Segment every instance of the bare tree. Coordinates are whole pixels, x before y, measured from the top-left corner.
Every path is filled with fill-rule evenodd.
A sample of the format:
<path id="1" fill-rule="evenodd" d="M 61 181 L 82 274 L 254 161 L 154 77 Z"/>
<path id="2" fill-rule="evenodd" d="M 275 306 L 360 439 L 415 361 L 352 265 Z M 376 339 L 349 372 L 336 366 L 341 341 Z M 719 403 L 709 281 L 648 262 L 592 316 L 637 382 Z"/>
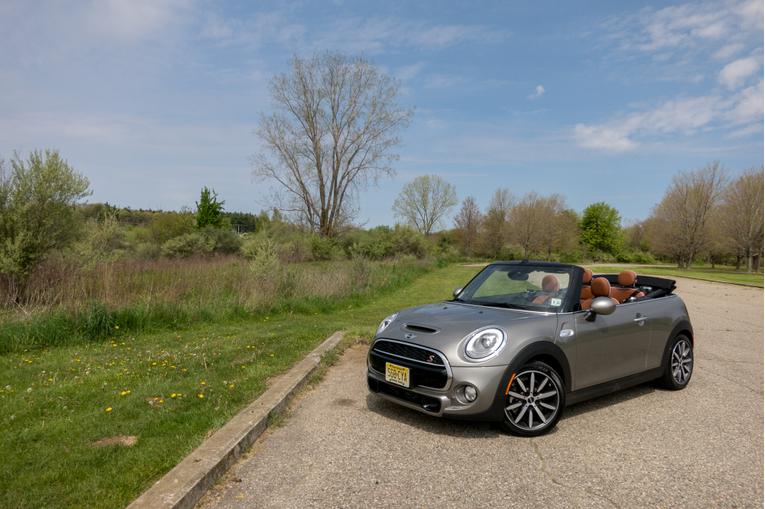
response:
<path id="1" fill-rule="evenodd" d="M 474 254 L 480 230 L 482 215 L 476 201 L 471 195 L 463 200 L 462 206 L 455 219 L 455 225 L 457 229 L 462 246 L 463 252 L 467 254 Z"/>
<path id="2" fill-rule="evenodd" d="M 422 233 L 428 235 L 438 225 L 451 208 L 457 204 L 456 192 L 455 187 L 437 175 L 423 175 L 406 184 L 395 201 L 392 209 L 396 215 Z"/>
<path id="3" fill-rule="evenodd" d="M 360 58 L 350 58 L 337 54 L 326 54 L 309 59 L 293 58 L 290 72 L 275 76 L 271 83 L 271 92 L 275 105 L 275 113 L 262 116 L 257 134 L 263 143 L 264 151 L 255 157 L 254 176 L 273 181 L 277 187 L 281 209 L 290 213 L 324 236 L 335 236 L 338 228 L 352 219 L 357 192 L 382 176 L 393 175 L 391 163 L 397 156 L 391 151 L 398 143 L 397 132 L 408 123 L 411 112 L 397 105 L 398 89 L 396 83 L 370 63 Z"/>
<path id="4" fill-rule="evenodd" d="M 508 188 L 496 189 L 488 209 L 485 215 L 483 225 L 483 242 L 485 251 L 492 256 L 496 257 L 500 254 L 508 236 L 508 223 L 510 211 L 513 204 L 513 198 Z"/>
<path id="5" fill-rule="evenodd" d="M 748 170 L 727 186 L 723 193 L 719 216 L 722 234 L 731 244 L 737 252 L 744 256 L 746 260 L 748 272 L 752 272 L 753 264 L 753 259 L 759 255 L 763 246 L 763 168 Z"/>
<path id="6" fill-rule="evenodd" d="M 565 202 L 562 196 L 556 194 L 546 197 L 541 196 L 534 192 L 525 195 L 510 211 L 510 237 L 512 241 L 518 244 L 523 248 L 525 257 L 534 252 L 546 251 L 547 258 L 551 258 L 553 250 L 557 249 L 562 243 L 570 241 L 571 218 L 570 213 L 564 216 Z M 574 232 L 576 232 L 575 223 L 574 224 Z"/>
<path id="7" fill-rule="evenodd" d="M 701 169 L 689 172 L 682 172 L 675 176 L 672 183 L 661 202 L 654 208 L 651 224 L 654 229 L 653 236 L 659 251 L 672 257 L 681 268 L 687 268 L 704 248 L 709 238 L 710 215 L 717 203 L 725 183 L 724 171 L 718 162 L 713 162 Z"/>

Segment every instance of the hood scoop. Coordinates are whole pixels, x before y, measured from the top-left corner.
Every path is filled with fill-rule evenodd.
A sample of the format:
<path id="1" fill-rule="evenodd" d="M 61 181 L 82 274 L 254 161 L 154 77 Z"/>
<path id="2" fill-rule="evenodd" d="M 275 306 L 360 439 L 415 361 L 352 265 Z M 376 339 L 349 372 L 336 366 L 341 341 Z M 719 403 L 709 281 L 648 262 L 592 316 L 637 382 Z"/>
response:
<path id="1" fill-rule="evenodd" d="M 406 323 L 403 329 L 413 332 L 427 334 L 435 334 L 440 330 L 429 327 L 421 325 Z"/>

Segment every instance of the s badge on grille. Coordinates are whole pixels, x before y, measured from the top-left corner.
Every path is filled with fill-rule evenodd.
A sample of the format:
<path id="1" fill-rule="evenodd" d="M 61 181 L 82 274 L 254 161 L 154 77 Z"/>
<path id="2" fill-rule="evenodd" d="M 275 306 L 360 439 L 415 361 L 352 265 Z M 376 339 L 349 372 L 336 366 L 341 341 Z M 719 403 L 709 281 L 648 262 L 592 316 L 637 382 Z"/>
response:
<path id="1" fill-rule="evenodd" d="M 416 336 L 415 334 L 411 333 L 406 333 L 404 336 L 405 339 L 408 340 L 414 339 Z"/>
<path id="2" fill-rule="evenodd" d="M 435 363 L 436 358 L 434 354 L 430 354 L 427 358 L 427 362 L 430 363 Z"/>

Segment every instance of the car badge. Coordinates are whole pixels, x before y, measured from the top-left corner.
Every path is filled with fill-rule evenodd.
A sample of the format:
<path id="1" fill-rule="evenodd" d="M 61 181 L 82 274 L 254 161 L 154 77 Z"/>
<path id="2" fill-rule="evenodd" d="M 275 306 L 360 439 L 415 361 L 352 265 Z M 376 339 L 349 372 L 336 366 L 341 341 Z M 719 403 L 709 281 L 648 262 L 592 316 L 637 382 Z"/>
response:
<path id="1" fill-rule="evenodd" d="M 416 338 L 416 335 L 412 333 L 406 333 L 404 336 L 404 338 L 408 340 L 412 340 L 412 339 Z"/>
<path id="2" fill-rule="evenodd" d="M 435 356 L 434 354 L 430 354 L 427 359 L 427 362 L 430 363 L 435 363 Z"/>

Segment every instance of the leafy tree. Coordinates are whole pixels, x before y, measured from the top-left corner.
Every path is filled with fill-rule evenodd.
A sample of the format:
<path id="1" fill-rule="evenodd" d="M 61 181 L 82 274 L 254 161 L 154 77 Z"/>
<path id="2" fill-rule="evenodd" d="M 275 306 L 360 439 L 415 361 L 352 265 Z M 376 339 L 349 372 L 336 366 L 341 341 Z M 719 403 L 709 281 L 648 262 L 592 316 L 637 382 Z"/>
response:
<path id="1" fill-rule="evenodd" d="M 436 175 L 423 175 L 406 184 L 394 203 L 393 208 L 396 215 L 425 235 L 429 235 L 434 227 L 438 226 L 443 218 L 457 203 L 455 186 Z"/>
<path id="2" fill-rule="evenodd" d="M 258 134 L 266 150 L 256 157 L 254 175 L 272 181 L 282 193 L 281 208 L 297 217 L 299 221 L 324 236 L 332 237 L 353 219 L 356 212 L 354 204 L 358 190 L 382 177 L 393 174 L 391 163 L 397 156 L 391 151 L 398 143 L 397 132 L 408 123 L 411 112 L 397 105 L 398 89 L 395 81 L 366 60 L 328 53 L 308 59 L 294 58 L 289 73 L 276 76 L 271 83 L 271 92 L 276 107 L 273 114 L 261 118 Z"/>
<path id="3" fill-rule="evenodd" d="M 615 255 L 619 252 L 622 243 L 621 228 L 621 218 L 619 212 L 613 207 L 604 202 L 597 202 L 586 207 L 583 212 L 580 225 L 582 242 L 590 251 L 601 251 L 610 254 Z"/>
<path id="4" fill-rule="evenodd" d="M 159 212 L 154 214 L 148 226 L 148 235 L 155 244 L 160 245 L 171 239 L 194 231 L 195 219 L 189 210 L 184 210 L 180 212 Z"/>
<path id="5" fill-rule="evenodd" d="M 196 223 L 198 228 L 204 228 L 208 226 L 219 227 L 222 225 L 223 217 L 223 209 L 224 201 L 219 201 L 217 197 L 217 193 L 205 186 L 201 191 L 200 199 L 196 204 Z"/>
<path id="6" fill-rule="evenodd" d="M 25 161 L 17 153 L 10 162 L 10 171 L 6 171 L 4 165 L 0 164 L 0 271 L 9 281 L 16 300 L 20 297 L 30 273 L 52 251 L 66 246 L 73 240 L 78 229 L 79 216 L 75 209 L 75 203 L 90 194 L 88 179 L 75 171 L 60 155 L 57 151 L 47 150 L 43 152 L 34 150 Z"/>

